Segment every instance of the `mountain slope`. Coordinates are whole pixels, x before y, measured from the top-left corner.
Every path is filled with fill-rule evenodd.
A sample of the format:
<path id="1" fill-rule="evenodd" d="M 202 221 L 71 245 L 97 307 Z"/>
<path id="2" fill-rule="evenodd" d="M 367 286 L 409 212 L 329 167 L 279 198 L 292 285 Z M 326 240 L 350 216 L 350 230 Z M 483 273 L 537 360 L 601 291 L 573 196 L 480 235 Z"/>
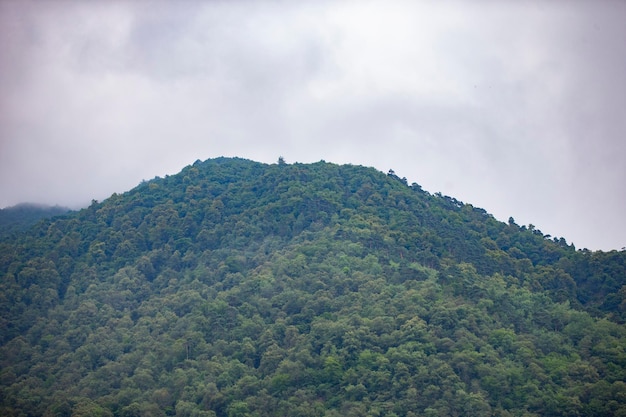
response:
<path id="1" fill-rule="evenodd" d="M 0 209 L 0 238 L 23 231 L 40 220 L 45 218 L 49 218 L 67 213 L 71 210 L 67 208 L 58 206 L 50 206 L 25 203 L 14 206 Z"/>
<path id="2" fill-rule="evenodd" d="M 26 233 L 0 243 L 2 333 L 0 394 L 3 415 L 202 415 L 206 416 L 465 415 L 616 415 L 626 411 L 626 332 L 624 328 L 624 252 L 596 253 L 577 251 L 562 239 L 547 240 L 537 229 L 498 222 L 485 211 L 440 195 L 431 195 L 393 175 L 362 167 L 324 163 L 267 165 L 240 159 L 220 158 L 190 165 L 179 174 L 149 181 L 79 212 L 43 223 Z"/>

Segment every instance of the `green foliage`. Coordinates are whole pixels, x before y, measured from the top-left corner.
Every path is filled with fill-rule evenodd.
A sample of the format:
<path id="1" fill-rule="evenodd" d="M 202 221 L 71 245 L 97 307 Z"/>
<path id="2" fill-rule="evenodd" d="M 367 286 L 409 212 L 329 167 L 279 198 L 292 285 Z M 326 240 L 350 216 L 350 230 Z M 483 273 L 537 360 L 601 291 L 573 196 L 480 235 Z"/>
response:
<path id="1" fill-rule="evenodd" d="M 563 240 L 545 238 L 536 228 L 500 223 L 484 211 L 440 194 L 432 195 L 398 177 L 364 167 L 323 163 L 266 165 L 240 159 L 220 158 L 192 164 L 178 174 L 145 182 L 129 192 L 62 217 L 46 221 L 0 242 L 0 415 L 203 416 L 265 416 L 570 415 L 593 416 L 621 415 L 626 412 L 625 252 L 577 251 Z"/>

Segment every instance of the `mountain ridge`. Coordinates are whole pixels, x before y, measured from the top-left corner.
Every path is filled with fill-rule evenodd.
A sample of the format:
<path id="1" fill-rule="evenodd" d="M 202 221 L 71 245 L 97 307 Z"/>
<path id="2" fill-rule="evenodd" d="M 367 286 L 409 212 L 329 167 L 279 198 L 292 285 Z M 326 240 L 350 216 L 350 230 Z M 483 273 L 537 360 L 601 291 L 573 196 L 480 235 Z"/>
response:
<path id="1" fill-rule="evenodd" d="M 440 194 L 431 194 L 395 175 L 360 166 L 325 163 L 264 164 L 238 158 L 217 158 L 188 165 L 178 174 L 143 182 L 129 191 L 60 218 L 46 220 L 16 237 L 0 240 L 2 344 L 1 412 L 7 415 L 218 415 L 392 415 L 616 415 L 625 410 L 626 377 L 624 252 L 579 252 L 563 239 L 548 239 L 535 229 L 497 221 L 484 210 Z"/>

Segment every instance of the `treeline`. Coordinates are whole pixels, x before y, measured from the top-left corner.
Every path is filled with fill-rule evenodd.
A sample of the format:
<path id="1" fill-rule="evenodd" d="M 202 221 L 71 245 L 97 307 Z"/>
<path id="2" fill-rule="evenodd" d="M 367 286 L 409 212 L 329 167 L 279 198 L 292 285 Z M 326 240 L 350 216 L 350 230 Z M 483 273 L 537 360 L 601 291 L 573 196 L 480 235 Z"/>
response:
<path id="1" fill-rule="evenodd" d="M 499 222 L 485 211 L 446 196 L 430 194 L 396 176 L 364 167 L 324 163 L 267 165 L 240 159 L 218 158 L 189 166 L 179 174 L 146 182 L 131 191 L 62 218 L 53 219 L 0 243 L 1 308 L 0 414 L 10 416 L 66 415 L 71 416 L 416 416 L 420 415 L 581 416 L 626 415 L 625 252 L 578 251 L 564 240 L 547 237 L 533 227 Z"/>

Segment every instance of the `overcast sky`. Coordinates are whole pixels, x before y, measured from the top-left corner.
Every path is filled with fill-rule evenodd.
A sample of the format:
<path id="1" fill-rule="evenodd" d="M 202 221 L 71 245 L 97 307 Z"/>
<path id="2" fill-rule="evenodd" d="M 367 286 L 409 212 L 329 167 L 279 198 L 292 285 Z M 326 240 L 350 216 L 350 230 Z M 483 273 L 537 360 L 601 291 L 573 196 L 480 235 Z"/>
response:
<path id="1" fill-rule="evenodd" d="M 0 1 L 0 208 L 25 201 L 80 207 L 132 188 L 142 180 L 176 173 L 196 160 L 233 155 L 273 164 L 281 154 L 288 163 L 325 161 L 370 166 L 386 172 L 390 169 L 431 193 L 439 192 L 483 208 L 504 222 L 512 215 L 520 226 L 532 223 L 544 233 L 565 238 L 580 248 L 612 250 L 626 245 L 626 1 L 329 2 L 313 1 L 162 2 L 40 2 Z"/>

